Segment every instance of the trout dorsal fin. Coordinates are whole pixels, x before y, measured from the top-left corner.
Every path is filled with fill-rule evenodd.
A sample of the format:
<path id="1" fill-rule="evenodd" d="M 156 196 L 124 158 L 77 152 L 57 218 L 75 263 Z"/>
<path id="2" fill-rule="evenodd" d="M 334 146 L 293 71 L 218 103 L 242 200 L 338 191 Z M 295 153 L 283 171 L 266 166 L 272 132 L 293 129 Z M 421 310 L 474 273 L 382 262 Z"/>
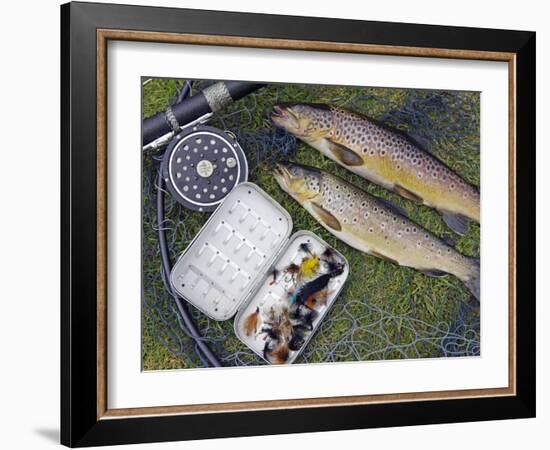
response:
<path id="1" fill-rule="evenodd" d="M 423 199 L 421 197 L 407 189 L 403 187 L 398 184 L 397 183 L 394 187 L 394 191 L 400 195 L 408 199 L 416 202 L 421 204 L 423 203 Z"/>
<path id="2" fill-rule="evenodd" d="M 331 213 L 318 204 L 312 201 L 312 206 L 316 214 L 319 216 L 323 223 L 327 225 L 328 227 L 337 231 L 341 231 L 342 227 L 338 219 Z"/>
<path id="3" fill-rule="evenodd" d="M 362 157 L 360 156 L 352 150 L 340 144 L 336 143 L 329 139 L 327 139 L 328 146 L 330 150 L 336 159 L 341 163 L 347 166 L 358 166 L 363 165 L 364 162 Z"/>
<path id="4" fill-rule="evenodd" d="M 405 217 L 408 217 L 408 214 L 406 210 L 400 206 L 390 200 L 381 197 L 377 197 L 377 200 L 384 204 L 385 206 L 394 212 L 395 212 Z"/>
<path id="5" fill-rule="evenodd" d="M 402 130 L 395 127 L 385 122 L 384 120 L 376 119 L 363 115 L 369 122 L 373 123 L 379 127 L 404 138 L 412 144 L 430 153 L 431 144 L 430 140 L 426 137 L 415 132 L 410 130 Z"/>
<path id="6" fill-rule="evenodd" d="M 410 131 L 403 132 L 408 139 L 411 142 L 427 152 L 430 153 L 431 144 L 429 140 L 425 137 L 414 132 Z"/>

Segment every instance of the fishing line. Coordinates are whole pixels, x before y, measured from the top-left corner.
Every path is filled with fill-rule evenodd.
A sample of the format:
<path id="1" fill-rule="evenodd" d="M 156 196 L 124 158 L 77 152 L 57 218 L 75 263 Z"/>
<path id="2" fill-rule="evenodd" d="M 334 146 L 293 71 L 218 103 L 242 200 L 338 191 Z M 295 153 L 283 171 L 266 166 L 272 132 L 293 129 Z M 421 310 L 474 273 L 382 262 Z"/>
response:
<path id="1" fill-rule="evenodd" d="M 218 359 L 204 341 L 201 336 L 182 301 L 175 292 L 167 279 L 166 279 L 171 270 L 171 263 L 164 229 L 162 225 L 165 219 L 163 187 L 163 178 L 159 175 L 157 182 L 158 186 L 157 193 L 157 211 L 158 233 L 159 248 L 161 256 L 162 267 L 161 267 L 163 278 L 165 281 L 165 286 L 174 300 L 184 324 L 185 328 L 182 327 L 183 331 L 191 337 L 196 343 L 202 354 L 213 367 L 220 367 L 221 365 Z"/>
<path id="2" fill-rule="evenodd" d="M 184 333 L 194 340 L 197 354 L 203 363 L 216 367 L 222 366 L 220 361 L 206 343 L 197 328 L 186 307 L 169 282 L 168 277 L 171 271 L 171 261 L 165 231 L 165 216 L 164 193 L 168 192 L 173 198 L 188 209 L 204 212 L 214 210 L 237 184 L 247 180 L 248 168 L 246 157 L 235 136 L 230 132 L 210 127 L 204 124 L 214 113 L 236 100 L 263 86 L 259 84 L 239 82 L 223 82 L 212 84 L 203 91 L 192 97 L 192 84 L 186 81 L 177 92 L 175 100 L 164 112 L 160 112 L 144 121 L 143 126 L 143 150 L 158 150 L 167 145 L 162 160 L 159 154 L 152 156 L 155 161 L 161 160 L 160 170 L 156 180 L 157 194 L 157 229 L 158 243 L 161 259 L 161 276 L 166 290 L 175 303 L 181 320 L 180 327 Z M 187 124 L 182 127 L 180 123 Z"/>

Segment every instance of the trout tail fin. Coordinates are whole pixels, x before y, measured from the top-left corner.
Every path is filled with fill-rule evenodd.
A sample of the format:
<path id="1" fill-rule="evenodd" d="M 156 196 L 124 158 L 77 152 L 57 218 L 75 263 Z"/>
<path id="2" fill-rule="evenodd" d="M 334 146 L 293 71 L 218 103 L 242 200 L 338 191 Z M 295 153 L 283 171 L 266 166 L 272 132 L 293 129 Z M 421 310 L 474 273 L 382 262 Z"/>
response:
<path id="1" fill-rule="evenodd" d="M 479 303 L 480 297 L 480 259 L 475 257 L 470 258 L 471 263 L 469 272 L 464 280 L 464 282 L 472 294 L 477 300 Z"/>

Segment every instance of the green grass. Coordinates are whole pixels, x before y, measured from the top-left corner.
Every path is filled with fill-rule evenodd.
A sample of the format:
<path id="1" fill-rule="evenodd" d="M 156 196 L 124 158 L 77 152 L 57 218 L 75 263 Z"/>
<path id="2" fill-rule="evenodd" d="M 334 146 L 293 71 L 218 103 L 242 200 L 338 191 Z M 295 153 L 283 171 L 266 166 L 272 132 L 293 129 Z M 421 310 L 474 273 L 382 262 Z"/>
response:
<path id="1" fill-rule="evenodd" d="M 384 353 L 384 358 L 423 357 L 434 356 L 434 345 L 418 343 L 411 351 L 407 345 L 414 343 L 416 334 L 424 332 L 421 323 L 413 332 L 406 326 L 408 317 L 435 326 L 440 323 L 449 324 L 455 320 L 459 303 L 468 299 L 469 294 L 461 282 L 451 276 L 437 279 L 427 277 L 411 269 L 396 266 L 350 248 L 326 231 L 302 208 L 279 188 L 268 167 L 260 165 L 251 171 L 249 180 L 259 185 L 289 211 L 294 223 L 294 231 L 305 229 L 312 231 L 343 253 L 350 263 L 350 276 L 331 313 L 308 347 L 306 353 L 308 362 L 324 361 L 326 350 L 349 337 L 352 319 L 356 328 L 352 339 L 358 343 L 354 349 L 338 348 L 337 360 L 377 359 L 382 356 L 372 350 L 384 345 L 384 341 L 401 343 L 402 347 Z M 257 92 L 257 106 L 251 118 L 243 111 L 236 117 L 247 126 L 240 131 L 253 132 L 268 132 L 271 126 L 267 113 L 274 103 L 286 101 L 328 103 L 344 106 L 352 105 L 359 111 L 378 119 L 391 111 L 399 111 L 407 105 L 431 105 L 425 100 L 434 94 L 428 91 L 381 88 L 361 88 L 291 85 L 271 85 Z M 172 333 L 177 332 L 173 310 L 158 276 L 159 262 L 156 252 L 156 235 L 152 228 L 154 215 L 145 207 L 143 225 L 143 245 L 144 303 L 142 325 L 142 341 L 143 369 L 152 370 L 191 367 L 198 362 L 191 356 L 183 358 Z M 477 93 L 464 92 L 457 96 L 440 95 L 446 100 L 445 115 L 428 110 L 424 117 L 429 119 L 430 129 L 413 130 L 405 123 L 396 123 L 402 130 L 432 135 L 428 149 L 472 184 L 479 185 L 479 97 Z M 351 173 L 304 144 L 299 143 L 292 160 L 324 169 L 341 177 L 375 195 L 389 199 L 403 207 L 411 218 L 438 236 L 452 238 L 457 249 L 467 255 L 479 256 L 479 226 L 471 223 L 468 235 L 460 237 L 451 232 L 437 213 L 426 207 L 416 205 Z M 173 258 L 182 252 L 206 220 L 208 215 L 185 210 L 175 204 L 167 215 L 178 224 L 171 247 Z M 225 354 L 243 352 L 239 359 L 253 363 L 258 361 L 232 333 L 232 320 L 221 322 L 210 321 L 195 312 L 200 327 L 208 327 L 206 336 L 221 339 L 226 338 L 221 345 Z M 143 116 L 147 117 L 166 108 L 179 81 L 155 79 L 145 85 L 143 91 Z M 371 324 L 382 318 L 383 339 L 368 332 Z M 368 298 L 368 304 L 388 312 L 388 316 L 379 317 L 368 308 L 364 300 Z M 253 105 L 250 97 L 232 106 L 231 111 L 239 111 L 244 104 Z M 245 148 L 250 162 L 255 161 L 257 148 Z M 143 155 L 144 175 L 151 164 L 151 155 Z M 144 205 L 148 204 L 149 189 L 144 184 Z M 344 307 L 347 313 L 343 316 L 338 314 Z M 219 121 L 213 120 L 210 125 L 219 126 Z M 478 324 L 473 331 L 479 333 Z"/>

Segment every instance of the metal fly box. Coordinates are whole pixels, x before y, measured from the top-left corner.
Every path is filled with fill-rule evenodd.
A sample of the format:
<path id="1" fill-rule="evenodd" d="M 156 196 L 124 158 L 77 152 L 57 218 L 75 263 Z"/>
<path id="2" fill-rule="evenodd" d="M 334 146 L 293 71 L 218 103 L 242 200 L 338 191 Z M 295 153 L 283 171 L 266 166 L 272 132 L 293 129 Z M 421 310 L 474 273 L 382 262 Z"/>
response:
<path id="1" fill-rule="evenodd" d="M 348 276 L 349 266 L 345 258 L 313 233 L 300 231 L 291 236 L 292 220 L 287 211 L 255 184 L 243 183 L 236 186 L 211 216 L 175 264 L 170 276 L 171 283 L 180 296 L 214 320 L 227 320 L 237 314 L 234 323 L 236 334 L 240 340 L 269 363 L 292 363 L 306 346 L 337 297 Z M 305 260 L 310 264 L 317 263 L 317 273 L 325 282 L 323 297 L 316 305 L 305 306 L 306 298 L 298 302 L 299 288 L 318 278 L 313 275 L 310 281 L 289 267 L 300 267 Z M 312 310 L 306 321 L 304 313 Z"/>

